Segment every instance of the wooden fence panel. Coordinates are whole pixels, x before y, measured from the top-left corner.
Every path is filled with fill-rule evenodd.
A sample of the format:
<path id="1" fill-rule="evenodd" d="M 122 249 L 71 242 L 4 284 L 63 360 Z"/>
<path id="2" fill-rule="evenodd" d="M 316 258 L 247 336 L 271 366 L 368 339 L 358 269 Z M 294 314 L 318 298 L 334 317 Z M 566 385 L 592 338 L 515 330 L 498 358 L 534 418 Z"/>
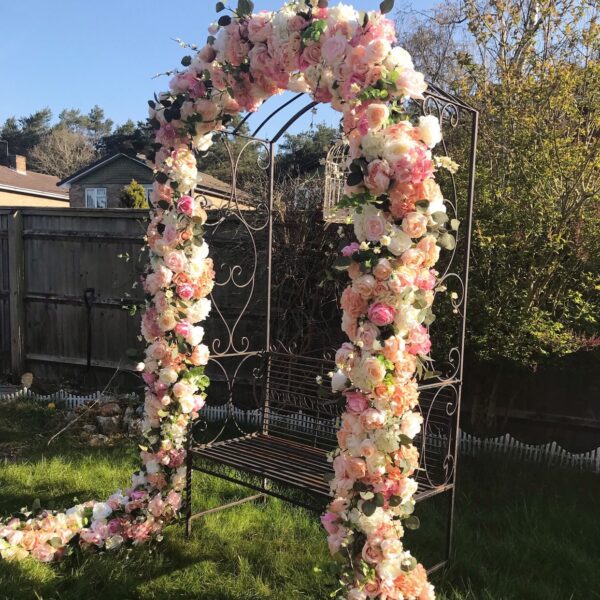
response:
<path id="1" fill-rule="evenodd" d="M 140 340 L 140 318 L 129 314 L 124 305 L 141 301 L 144 295 L 139 280 L 146 264 L 146 256 L 140 251 L 144 243 L 146 211 L 75 209 L 25 209 L 18 209 L 23 235 L 15 236 L 13 227 L 12 240 L 20 249 L 24 275 L 21 304 L 16 307 L 21 311 L 24 333 L 24 364 L 21 369 L 11 364 L 16 358 L 11 353 L 11 317 L 16 322 L 16 311 L 10 312 L 11 282 L 10 273 L 9 232 L 15 209 L 0 211 L 0 331 L 2 335 L 0 350 L 0 372 L 18 380 L 23 370 L 30 370 L 36 378 L 58 383 L 70 382 L 83 387 L 103 386 L 117 369 L 130 374 L 117 378 L 129 388 L 135 361 L 127 351 L 131 349 L 142 350 L 145 344 Z M 230 266 L 240 264 L 245 268 L 235 276 L 241 277 L 251 265 L 243 265 L 249 255 L 240 221 L 223 222 L 209 241 L 212 255 L 217 257 L 217 279 L 227 279 Z M 236 338 L 264 339 L 266 296 L 265 282 L 266 234 L 257 236 L 258 260 L 257 292 L 236 330 Z M 215 297 L 225 317 L 233 323 L 247 301 L 247 289 L 228 286 L 215 289 Z M 207 339 L 225 335 L 223 324 L 216 318 L 206 323 Z"/>

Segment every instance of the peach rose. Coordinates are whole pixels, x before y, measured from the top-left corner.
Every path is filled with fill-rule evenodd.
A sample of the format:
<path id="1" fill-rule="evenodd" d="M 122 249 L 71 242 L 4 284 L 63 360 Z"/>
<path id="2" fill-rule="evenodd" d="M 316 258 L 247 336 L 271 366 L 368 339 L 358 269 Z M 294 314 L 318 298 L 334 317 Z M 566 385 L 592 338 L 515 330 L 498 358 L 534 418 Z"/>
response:
<path id="1" fill-rule="evenodd" d="M 364 314 L 367 309 L 367 301 L 361 294 L 350 286 L 347 286 L 342 294 L 340 303 L 341 309 L 353 317 L 358 317 Z"/>
<path id="2" fill-rule="evenodd" d="M 377 263 L 373 269 L 373 274 L 378 280 L 382 281 L 386 279 L 391 275 L 392 271 L 392 266 L 389 260 L 385 258 L 381 258 Z"/>
<path id="3" fill-rule="evenodd" d="M 402 222 L 402 228 L 404 232 L 412 238 L 421 238 L 427 230 L 428 217 L 420 212 L 409 212 L 404 218 Z"/>
<path id="4" fill-rule="evenodd" d="M 389 116 L 389 109 L 386 104 L 378 103 L 373 103 L 368 106 L 366 113 L 368 124 L 371 129 L 379 129 L 388 122 Z"/>

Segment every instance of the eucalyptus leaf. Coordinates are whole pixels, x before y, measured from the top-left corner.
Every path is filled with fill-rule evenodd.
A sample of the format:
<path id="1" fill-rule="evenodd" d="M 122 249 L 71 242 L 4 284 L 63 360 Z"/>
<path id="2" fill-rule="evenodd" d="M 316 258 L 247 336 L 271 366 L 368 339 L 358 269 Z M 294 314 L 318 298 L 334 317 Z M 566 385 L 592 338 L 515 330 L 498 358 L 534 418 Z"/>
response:
<path id="1" fill-rule="evenodd" d="M 218 20 L 218 25 L 222 27 L 228 26 L 232 21 L 232 18 L 228 15 L 223 15 L 225 16 L 221 16 Z"/>
<path id="2" fill-rule="evenodd" d="M 250 0 L 239 0 L 238 5 L 237 12 L 239 16 L 246 16 L 251 15 L 254 9 L 254 3 Z"/>
<path id="3" fill-rule="evenodd" d="M 365 516 L 369 517 L 373 515 L 377 507 L 375 501 L 373 500 L 369 500 L 362 503 L 362 511 L 365 515 Z"/>
<path id="4" fill-rule="evenodd" d="M 453 250 L 456 246 L 456 241 L 453 235 L 448 233 L 444 233 L 439 237 L 437 241 L 438 245 L 444 249 L 449 250 Z"/>
<path id="5" fill-rule="evenodd" d="M 447 214 L 445 212 L 441 211 L 436 211 L 438 212 L 435 212 L 431 215 L 433 219 L 438 225 L 442 225 L 448 222 L 449 218 Z"/>
<path id="6" fill-rule="evenodd" d="M 223 11 L 225 8 L 225 4 L 222 2 L 217 2 L 216 5 L 216 11 L 217 13 Z"/>
<path id="7" fill-rule="evenodd" d="M 415 530 L 419 528 L 420 526 L 420 521 L 418 517 L 414 515 L 410 515 L 410 516 L 406 518 L 403 522 L 404 527 L 410 530 Z"/>
<path id="8" fill-rule="evenodd" d="M 381 14 L 385 14 L 390 12 L 393 8 L 394 6 L 395 0 L 383 0 L 380 5 L 380 10 Z"/>
<path id="9" fill-rule="evenodd" d="M 181 64 L 186 67 L 190 65 L 192 61 L 192 60 L 191 56 L 187 55 L 181 59 Z"/>
<path id="10" fill-rule="evenodd" d="M 385 503 L 385 499 L 382 493 L 376 493 L 373 500 L 374 501 L 376 506 L 379 507 L 383 507 Z"/>
<path id="11" fill-rule="evenodd" d="M 361 184 L 363 181 L 363 176 L 361 172 L 356 172 L 354 171 L 349 174 L 347 178 L 347 184 L 350 186 L 355 186 Z"/>

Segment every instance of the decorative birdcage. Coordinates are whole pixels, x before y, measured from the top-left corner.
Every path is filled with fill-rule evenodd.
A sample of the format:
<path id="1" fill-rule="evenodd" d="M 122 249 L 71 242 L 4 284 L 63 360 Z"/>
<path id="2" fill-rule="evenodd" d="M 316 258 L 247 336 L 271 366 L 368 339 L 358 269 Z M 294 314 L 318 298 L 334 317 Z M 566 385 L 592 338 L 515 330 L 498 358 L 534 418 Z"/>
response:
<path id="1" fill-rule="evenodd" d="M 344 223 L 348 222 L 349 214 L 349 210 L 337 207 L 344 195 L 344 187 L 348 172 L 349 144 L 347 140 L 342 138 L 337 141 L 330 149 L 324 162 L 325 168 L 325 178 L 323 212 L 323 217 L 325 221 L 338 223 Z"/>

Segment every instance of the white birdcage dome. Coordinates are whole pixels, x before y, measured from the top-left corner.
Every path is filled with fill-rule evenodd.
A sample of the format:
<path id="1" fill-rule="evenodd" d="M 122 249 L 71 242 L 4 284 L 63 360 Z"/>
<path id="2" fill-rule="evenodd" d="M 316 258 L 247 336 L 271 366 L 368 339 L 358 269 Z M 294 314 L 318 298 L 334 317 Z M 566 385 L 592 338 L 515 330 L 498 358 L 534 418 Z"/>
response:
<path id="1" fill-rule="evenodd" d="M 348 209 L 341 209 L 337 207 L 344 194 L 344 188 L 349 169 L 348 170 L 349 147 L 347 140 L 343 138 L 339 140 L 330 148 L 324 161 L 325 169 L 325 184 L 323 210 L 324 220 L 330 222 L 346 223 L 349 215 Z"/>

